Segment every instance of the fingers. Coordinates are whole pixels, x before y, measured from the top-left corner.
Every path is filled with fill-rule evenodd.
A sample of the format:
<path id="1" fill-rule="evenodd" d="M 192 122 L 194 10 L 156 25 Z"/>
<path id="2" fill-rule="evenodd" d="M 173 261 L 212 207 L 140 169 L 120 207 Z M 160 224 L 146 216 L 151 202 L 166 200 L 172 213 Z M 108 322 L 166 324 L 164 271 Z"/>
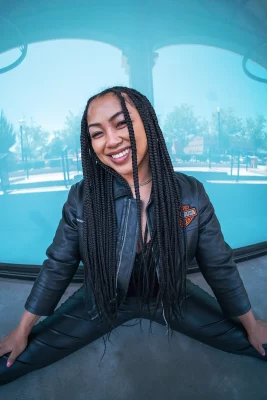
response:
<path id="1" fill-rule="evenodd" d="M 263 356 L 265 356 L 265 351 L 263 347 L 263 346 L 260 345 L 258 349 L 259 353 Z"/>
<path id="2" fill-rule="evenodd" d="M 6 366 L 9 367 L 15 362 L 17 358 L 22 352 L 18 347 L 14 347 L 12 351 L 8 358 Z"/>
<path id="3" fill-rule="evenodd" d="M 8 348 L 6 343 L 3 341 L 1 341 L 0 344 L 0 357 L 1 357 L 5 354 L 11 351 L 12 350 Z"/>
<path id="4" fill-rule="evenodd" d="M 251 342 L 252 346 L 263 356 L 265 356 L 265 350 L 261 344 L 257 343 L 255 343 Z"/>
<path id="5" fill-rule="evenodd" d="M 2 341 L 1 343 L 0 341 L 0 357 L 9 353 L 10 353 L 7 362 L 7 367 L 9 367 L 14 363 L 17 358 L 23 351 L 25 347 L 24 344 L 14 345 L 16 346 L 10 344 L 10 343 L 6 341 Z"/>
<path id="6" fill-rule="evenodd" d="M 265 350 L 263 346 L 260 342 L 250 338 L 249 336 L 249 341 L 253 347 L 257 350 L 257 352 L 263 356 L 267 355 L 266 354 Z"/>
<path id="7" fill-rule="evenodd" d="M 9 357 L 6 365 L 8 366 L 6 367 L 9 367 L 14 363 L 16 359 L 19 354 L 18 355 L 17 351 L 13 350 L 10 355 Z"/>

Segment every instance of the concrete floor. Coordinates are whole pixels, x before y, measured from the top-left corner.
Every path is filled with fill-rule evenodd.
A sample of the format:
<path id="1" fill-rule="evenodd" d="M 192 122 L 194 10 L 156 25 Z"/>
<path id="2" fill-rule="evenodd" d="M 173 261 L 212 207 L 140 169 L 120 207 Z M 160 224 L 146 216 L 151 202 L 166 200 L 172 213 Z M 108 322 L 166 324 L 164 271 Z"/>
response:
<path id="1" fill-rule="evenodd" d="M 26 375 L 7 385 L 0 387 L 0 399 L 11 400 L 55 400 L 61 397 L 65 400 L 146 400 L 150 398 L 154 400 L 189 400 L 194 399 L 217 400 L 249 400 L 253 398 L 259 400 L 267 400 L 267 365 L 263 361 L 253 358 L 225 353 L 175 332 L 169 346 L 164 326 L 152 324 L 153 333 L 149 334 L 149 321 L 143 320 L 143 334 L 138 326 L 117 328 L 118 335 L 112 335 L 112 344 L 107 343 L 107 351 L 102 363 L 99 363 L 103 353 L 103 340 L 99 339 L 56 363 Z M 0 279 L 0 339 L 15 328 L 24 310 L 24 304 L 32 286 L 29 282 Z M 267 300 L 266 296 L 267 276 L 267 256 L 238 264 L 239 270 L 250 298 L 255 315 L 260 319 L 267 321 Z M 191 280 L 212 294 L 211 290 L 200 273 L 188 276 Z M 81 285 L 71 284 L 66 291 L 58 306 L 68 298 Z"/>

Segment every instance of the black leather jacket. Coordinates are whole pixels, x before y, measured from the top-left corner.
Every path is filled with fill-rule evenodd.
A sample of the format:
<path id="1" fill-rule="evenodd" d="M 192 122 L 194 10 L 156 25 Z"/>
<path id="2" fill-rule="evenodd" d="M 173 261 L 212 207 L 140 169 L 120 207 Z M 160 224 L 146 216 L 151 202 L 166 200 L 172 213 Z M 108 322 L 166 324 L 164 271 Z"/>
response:
<path id="1" fill-rule="evenodd" d="M 181 173 L 176 173 L 181 190 L 181 195 L 187 226 L 188 259 L 189 265 L 195 257 L 203 275 L 213 291 L 225 315 L 229 317 L 236 317 L 249 311 L 251 307 L 249 299 L 235 263 L 232 258 L 233 254 L 232 250 L 224 240 L 220 225 L 208 196 L 202 184 L 196 179 Z M 47 258 L 33 286 L 25 304 L 25 309 L 34 314 L 41 316 L 47 316 L 52 315 L 59 301 L 72 279 L 80 263 L 83 259 L 83 217 L 84 195 L 84 182 L 82 180 L 71 187 L 67 200 L 63 207 L 62 216 L 52 243 L 46 251 Z M 117 285 L 117 300 L 120 304 L 126 295 L 136 252 L 138 233 L 137 210 L 136 202 L 127 186 L 114 178 L 114 193 L 117 224 L 117 250 L 118 260 Z M 154 221 L 153 200 L 152 198 L 146 208 L 149 231 L 152 231 Z M 92 320 L 98 316 L 95 305 L 93 293 L 91 293 L 89 316 Z M 158 280 L 161 279 L 157 269 Z"/>

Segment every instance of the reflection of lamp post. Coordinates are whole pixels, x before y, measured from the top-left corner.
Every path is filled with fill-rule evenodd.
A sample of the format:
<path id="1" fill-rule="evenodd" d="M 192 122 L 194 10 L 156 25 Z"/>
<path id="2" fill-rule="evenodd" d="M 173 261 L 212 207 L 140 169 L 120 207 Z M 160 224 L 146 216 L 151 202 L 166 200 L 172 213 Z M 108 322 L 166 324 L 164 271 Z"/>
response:
<path id="1" fill-rule="evenodd" d="M 24 121 L 23 120 L 19 120 L 20 128 L 20 136 L 21 148 L 21 152 L 22 162 L 26 161 L 25 162 L 25 166 L 27 180 L 29 177 L 28 165 L 27 154 L 27 149 L 23 147 L 23 125 Z"/>
<path id="2" fill-rule="evenodd" d="M 24 158 L 23 143 L 23 129 L 22 125 L 24 121 L 23 120 L 19 120 L 20 128 L 20 136 L 21 152 L 21 161 L 24 162 Z"/>
<path id="3" fill-rule="evenodd" d="M 218 125 L 218 137 L 219 151 L 221 148 L 221 120 L 220 109 L 221 108 L 217 107 L 217 111 Z"/>

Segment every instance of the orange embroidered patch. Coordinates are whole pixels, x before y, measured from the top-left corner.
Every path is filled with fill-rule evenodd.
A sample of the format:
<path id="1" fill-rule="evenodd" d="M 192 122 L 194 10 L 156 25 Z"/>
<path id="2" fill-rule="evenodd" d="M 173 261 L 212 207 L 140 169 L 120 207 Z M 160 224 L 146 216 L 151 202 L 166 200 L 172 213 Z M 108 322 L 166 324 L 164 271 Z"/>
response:
<path id="1" fill-rule="evenodd" d="M 197 215 L 197 211 L 195 207 L 190 207 L 190 205 L 183 205 L 183 209 L 185 221 L 186 228 L 189 225 L 198 214 Z M 183 226 L 183 221 L 181 217 L 180 221 L 180 225 Z"/>

